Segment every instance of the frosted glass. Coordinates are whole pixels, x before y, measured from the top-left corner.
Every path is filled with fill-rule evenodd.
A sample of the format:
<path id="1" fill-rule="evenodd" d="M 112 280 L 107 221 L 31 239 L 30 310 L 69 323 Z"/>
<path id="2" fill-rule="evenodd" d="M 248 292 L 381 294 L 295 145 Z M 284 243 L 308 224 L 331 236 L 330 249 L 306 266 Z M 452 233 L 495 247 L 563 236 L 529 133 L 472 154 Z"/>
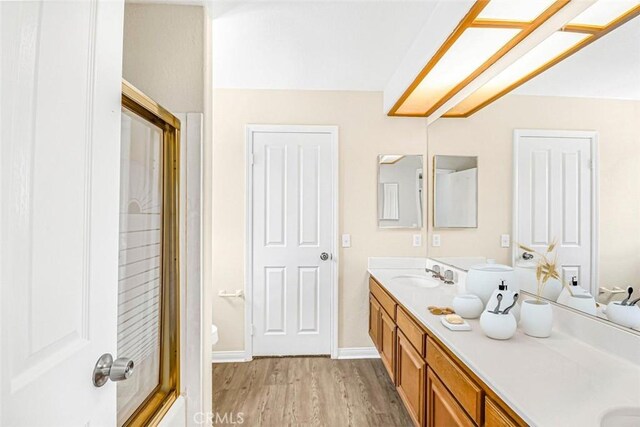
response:
<path id="1" fill-rule="evenodd" d="M 128 380 L 117 383 L 117 417 L 119 426 L 123 425 L 160 383 L 160 325 L 162 230 L 162 130 L 124 109 L 122 113 L 120 204 L 119 279 L 118 296 L 118 357 L 131 358 L 134 362 L 134 373 Z"/>

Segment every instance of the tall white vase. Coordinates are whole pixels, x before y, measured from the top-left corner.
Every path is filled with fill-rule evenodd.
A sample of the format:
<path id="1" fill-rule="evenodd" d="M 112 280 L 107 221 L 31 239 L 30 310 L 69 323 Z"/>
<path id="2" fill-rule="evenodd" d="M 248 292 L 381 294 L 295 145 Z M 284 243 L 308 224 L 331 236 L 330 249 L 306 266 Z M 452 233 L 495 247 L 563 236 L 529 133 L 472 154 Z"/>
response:
<path id="1" fill-rule="evenodd" d="M 549 302 L 535 299 L 530 299 L 522 302 L 520 317 L 520 326 L 525 334 L 535 337 L 543 338 L 551 335 L 553 323 L 553 315 L 552 308 Z"/>

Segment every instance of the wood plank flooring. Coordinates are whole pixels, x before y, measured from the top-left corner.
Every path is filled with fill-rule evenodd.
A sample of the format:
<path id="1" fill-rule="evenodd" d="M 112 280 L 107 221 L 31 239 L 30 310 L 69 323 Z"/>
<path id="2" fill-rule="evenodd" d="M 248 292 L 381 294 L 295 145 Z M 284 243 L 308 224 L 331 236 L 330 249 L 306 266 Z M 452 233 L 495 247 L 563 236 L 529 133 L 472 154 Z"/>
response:
<path id="1" fill-rule="evenodd" d="M 379 359 L 336 360 L 323 357 L 289 357 L 285 358 L 261 358 L 245 363 L 233 363 L 217 364 L 213 365 L 213 412 L 218 416 L 213 425 L 238 425 L 237 413 L 242 413 L 243 426 L 328 426 L 332 427 L 351 426 L 412 426 L 411 421 L 396 391 Z"/>

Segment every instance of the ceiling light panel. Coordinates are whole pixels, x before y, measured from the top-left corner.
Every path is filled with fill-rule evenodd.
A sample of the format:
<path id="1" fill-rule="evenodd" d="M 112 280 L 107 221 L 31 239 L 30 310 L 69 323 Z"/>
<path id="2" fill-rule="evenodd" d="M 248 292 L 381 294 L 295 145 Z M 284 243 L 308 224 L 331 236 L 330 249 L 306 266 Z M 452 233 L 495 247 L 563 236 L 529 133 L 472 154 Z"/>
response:
<path id="1" fill-rule="evenodd" d="M 632 12 L 636 7 L 640 6 L 640 1 L 626 0 L 599 0 L 588 8 L 574 19 L 569 22 L 570 25 L 581 25 L 601 27 L 605 27 L 611 24 L 620 17 Z"/>
<path id="2" fill-rule="evenodd" d="M 594 36 L 585 33 L 565 32 L 556 32 L 497 75 L 484 85 L 446 113 L 444 117 L 465 117 L 491 102 L 506 91 L 510 91 L 513 85 L 518 85 L 538 74 L 536 72 L 589 38 Z"/>
<path id="3" fill-rule="evenodd" d="M 457 85 L 468 77 L 494 55 L 522 30 L 517 29 L 499 28 L 467 28 L 458 39 L 415 88 L 398 109 L 396 113 L 402 115 L 423 115 L 427 112 L 450 91 Z"/>
<path id="4" fill-rule="evenodd" d="M 477 17 L 476 19 L 487 20 L 530 22 L 534 20 L 551 6 L 556 0 L 492 0 L 484 8 Z"/>

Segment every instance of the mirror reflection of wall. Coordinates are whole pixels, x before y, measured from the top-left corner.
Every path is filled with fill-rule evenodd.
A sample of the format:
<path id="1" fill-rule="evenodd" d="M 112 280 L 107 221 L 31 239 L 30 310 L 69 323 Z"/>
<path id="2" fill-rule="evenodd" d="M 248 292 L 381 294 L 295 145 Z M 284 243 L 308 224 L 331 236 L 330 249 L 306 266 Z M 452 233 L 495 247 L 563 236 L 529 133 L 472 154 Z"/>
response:
<path id="1" fill-rule="evenodd" d="M 552 242 L 557 242 L 558 269 L 563 280 L 569 284 L 575 275 L 580 288 L 574 291 L 589 293 L 598 303 L 596 315 L 606 319 L 606 304 L 626 298 L 629 285 L 634 288 L 632 300 L 640 296 L 640 162 L 640 18 L 635 18 L 467 118 L 439 119 L 428 127 L 428 151 L 437 157 L 443 154 L 473 155 L 483 158 L 482 179 L 478 184 L 478 215 L 481 219 L 476 230 L 441 230 L 432 228 L 428 232 L 440 235 L 439 247 L 429 246 L 428 257 L 480 257 L 516 267 L 519 273 L 532 277 L 531 292 L 536 293 L 536 260 L 525 260 L 517 243 L 522 243 L 544 253 Z M 544 297 L 569 305 L 556 284 L 548 287 Z M 511 237 L 510 246 L 501 244 L 501 235 Z M 440 196 L 436 187 L 436 208 Z"/>
<path id="2" fill-rule="evenodd" d="M 477 191 L 478 161 L 477 157 L 463 156 L 450 156 L 441 155 L 435 156 L 434 195 L 434 228 L 472 228 L 478 226 L 477 213 Z"/>
<path id="3" fill-rule="evenodd" d="M 423 155 L 403 155 L 389 154 L 378 156 L 378 224 L 380 228 L 421 228 L 423 219 L 423 190 L 424 186 Z"/>

